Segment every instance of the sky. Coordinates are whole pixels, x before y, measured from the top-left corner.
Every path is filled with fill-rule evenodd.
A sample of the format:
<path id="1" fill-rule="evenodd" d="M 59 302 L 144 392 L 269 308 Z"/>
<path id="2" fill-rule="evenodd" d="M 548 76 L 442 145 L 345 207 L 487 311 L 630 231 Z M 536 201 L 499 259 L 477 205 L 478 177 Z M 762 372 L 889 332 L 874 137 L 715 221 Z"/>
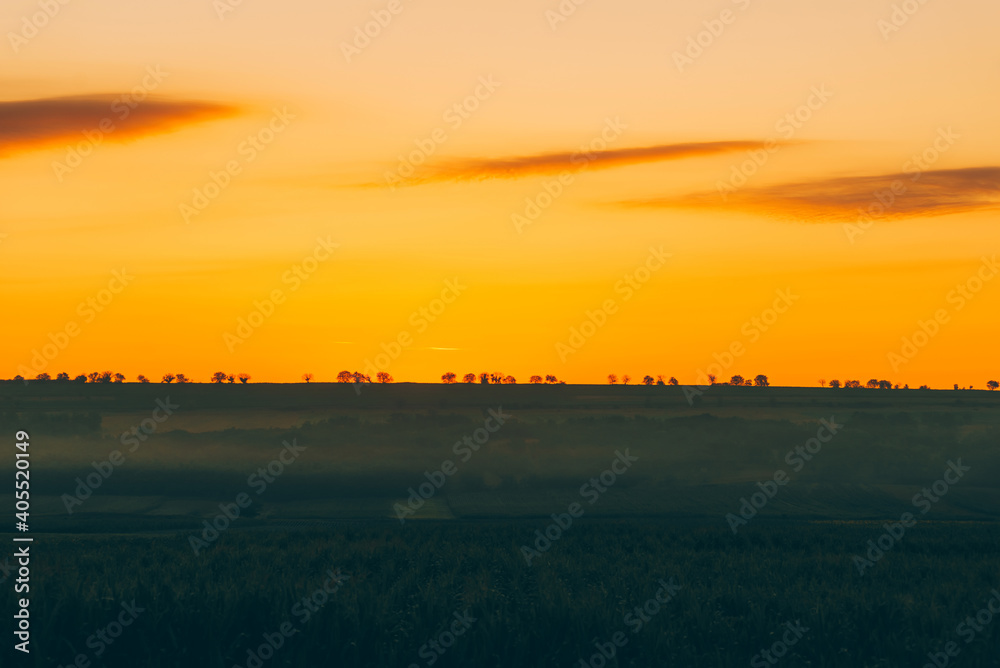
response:
<path id="1" fill-rule="evenodd" d="M 682 384 L 766 373 L 772 384 L 816 386 L 821 380 L 883 378 L 899 384 L 981 388 L 1000 373 L 997 336 L 1000 173 L 998 3 L 981 0 L 942 2 L 743 0 L 652 2 L 368 0 L 345 3 L 205 0 L 141 3 L 120 0 L 7 0 L 2 11 L 0 57 L 0 301 L 4 315 L 0 378 L 108 370 L 158 379 L 167 372 L 206 382 L 215 371 L 250 373 L 254 382 L 332 381 L 339 371 L 388 371 L 397 381 L 434 382 L 445 372 L 555 375 L 569 383 L 603 383 L 608 373 L 676 377 Z"/>

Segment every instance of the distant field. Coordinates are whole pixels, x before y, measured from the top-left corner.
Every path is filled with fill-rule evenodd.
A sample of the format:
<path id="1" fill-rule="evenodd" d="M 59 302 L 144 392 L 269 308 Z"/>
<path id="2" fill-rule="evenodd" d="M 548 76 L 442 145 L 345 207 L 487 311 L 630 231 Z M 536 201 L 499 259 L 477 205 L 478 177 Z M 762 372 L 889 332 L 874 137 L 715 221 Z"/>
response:
<path id="1" fill-rule="evenodd" d="M 1000 580 L 1000 393 L 711 387 L 691 406 L 676 387 L 413 385 L 364 386 L 357 395 L 352 385 L 84 385 L 0 383 L 0 431 L 29 430 L 32 456 L 33 611 L 41 650 L 19 665 L 67 665 L 82 653 L 97 666 L 387 666 L 771 666 L 758 654 L 781 641 L 790 623 L 809 629 L 788 648 L 781 666 L 922 667 L 949 642 L 958 642 L 954 666 L 1000 666 L 1000 615 L 965 642 L 958 625 L 985 607 Z M 98 658 L 87 640 L 133 600 L 146 611 Z M 351 576 L 306 622 L 296 615 L 296 601 L 313 594 L 336 568 Z M 634 633 L 634 607 L 646 604 L 672 577 L 682 588 Z M 477 620 L 441 656 L 425 647 L 466 611 Z M 249 653 L 289 620 L 297 631 L 258 664 Z M 881 556 L 859 570 L 872 541 L 885 541 L 886 524 L 896 533 Z M 575 502 L 582 512 L 545 547 L 539 536 L 567 518 Z M 625 641 L 610 661 L 597 654 L 618 632 Z M 224 515 L 240 498 L 248 502 L 234 519 Z M 0 600 L 13 610 L 12 589 L 5 585 Z M 906 512 L 915 518 L 902 534 L 898 526 Z M 145 423 L 149 434 L 125 433 Z M 12 457 L 0 463 L 11 478 Z"/>
<path id="2" fill-rule="evenodd" d="M 6 430 L 25 428 L 32 432 L 35 512 L 56 531 L 92 525 L 88 515 L 207 517 L 241 491 L 248 491 L 248 477 L 274 459 L 292 439 L 306 450 L 255 498 L 254 515 L 264 520 L 395 518 L 394 507 L 450 459 L 456 469 L 410 519 L 543 517 L 572 501 L 583 484 L 609 467 L 617 451 L 627 448 L 638 460 L 590 510 L 594 517 L 724 517 L 780 470 L 789 478 L 759 515 L 790 518 L 864 519 L 899 516 L 921 489 L 934 483 L 957 457 L 971 470 L 933 508 L 933 518 L 992 520 L 1000 517 L 1000 393 L 969 391 L 907 391 L 710 387 L 690 406 L 680 387 L 594 386 L 371 385 L 356 393 L 353 385 L 97 385 L 0 383 L 0 425 Z M 126 459 L 70 516 L 62 499 L 116 449 Z M 510 417 L 475 451 L 459 442 L 482 429 L 491 409 Z M 830 419 L 842 427 L 809 460 L 797 453 Z M 156 429 L 143 440 L 121 441 L 121 434 L 145 421 Z M 158 402 L 170 401 L 172 414 L 159 423 L 150 419 Z"/>

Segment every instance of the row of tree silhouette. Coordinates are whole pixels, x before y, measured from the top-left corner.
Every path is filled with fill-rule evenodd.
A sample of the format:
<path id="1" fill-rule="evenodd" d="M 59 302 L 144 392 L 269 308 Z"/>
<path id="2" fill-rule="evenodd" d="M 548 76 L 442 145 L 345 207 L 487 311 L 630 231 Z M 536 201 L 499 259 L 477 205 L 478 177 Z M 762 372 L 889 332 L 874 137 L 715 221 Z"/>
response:
<path id="1" fill-rule="evenodd" d="M 713 374 L 708 374 L 709 384 L 715 385 L 718 384 L 723 385 L 768 387 L 770 384 L 767 376 L 763 374 L 759 374 L 753 379 L 746 379 L 740 375 L 736 375 L 732 376 L 729 382 L 716 383 L 717 377 Z M 680 384 L 674 376 L 664 381 L 664 375 L 658 375 L 654 380 L 653 376 L 645 375 L 641 381 L 645 385 L 669 385 L 676 386 Z M 608 382 L 613 385 L 619 383 L 619 377 L 615 374 L 609 374 L 607 377 Z M 630 375 L 624 374 L 620 379 L 623 385 L 627 385 L 632 379 Z"/>
<path id="2" fill-rule="evenodd" d="M 69 374 L 64 372 L 60 373 L 53 379 L 48 373 L 40 373 L 32 380 L 41 381 L 72 382 L 83 383 L 123 383 L 127 379 L 124 374 L 106 371 L 102 372 L 93 372 L 89 374 L 81 374 L 71 378 Z M 233 383 L 238 380 L 245 385 L 251 378 L 251 374 L 241 373 L 235 375 L 218 372 L 212 376 L 211 381 L 215 383 Z M 183 384 L 193 382 L 183 374 L 163 374 L 161 383 L 174 383 Z M 151 383 L 150 379 L 140 373 L 136 380 L 140 383 Z M 18 375 L 12 380 L 19 381 L 24 381 L 23 376 Z"/>
<path id="3" fill-rule="evenodd" d="M 484 372 L 479 374 L 467 373 L 462 378 L 462 383 L 499 384 L 517 384 L 517 379 L 513 376 L 500 373 L 490 373 Z M 372 383 L 371 379 L 368 375 L 358 372 L 341 371 L 337 376 L 337 383 Z M 564 381 L 559 381 L 555 375 L 548 375 L 543 378 L 539 375 L 534 375 L 529 378 L 529 383 L 536 384 L 565 384 Z M 446 384 L 454 384 L 458 382 L 458 376 L 453 372 L 447 372 L 441 376 L 441 381 Z M 376 377 L 378 383 L 390 383 L 394 380 L 392 376 L 386 372 L 379 372 Z M 305 374 L 310 377 L 305 382 L 309 382 L 312 378 L 312 374 Z"/>
<path id="4" fill-rule="evenodd" d="M 32 380 L 86 383 L 122 383 L 127 379 L 123 374 L 106 371 L 72 377 L 63 371 L 53 378 L 47 373 L 40 373 Z M 908 384 L 902 387 L 887 380 L 873 379 L 868 380 L 864 385 L 858 380 L 844 380 L 818 381 L 821 387 L 839 388 L 896 389 L 909 389 Z M 516 378 L 511 375 L 484 372 L 479 374 L 467 373 L 461 379 L 463 383 L 496 384 L 517 384 Z M 712 385 L 769 387 L 770 383 L 767 375 L 759 374 L 752 379 L 737 375 L 732 376 L 728 382 L 716 383 L 717 377 L 711 374 L 707 377 Z M 238 379 L 244 385 L 252 378 L 248 373 L 230 374 L 216 371 L 211 378 L 211 383 L 234 383 Z M 359 372 L 345 371 L 338 372 L 337 383 L 372 383 L 370 376 Z M 676 377 L 670 377 L 645 375 L 640 382 L 645 385 L 680 385 Z M 530 384 L 566 384 L 553 375 L 532 375 L 529 379 Z M 183 384 L 192 382 L 183 374 L 168 374 L 162 375 L 161 382 Z M 631 375 L 625 374 L 619 378 L 616 374 L 608 374 L 607 381 L 613 385 L 620 382 L 627 386 L 632 380 Z M 444 384 L 458 383 L 458 375 L 448 371 L 440 377 Z M 392 383 L 395 379 L 385 371 L 376 373 L 377 383 Z M 990 380 L 985 384 L 990 391 L 1000 388 L 998 381 Z M 306 373 L 301 378 L 309 384 L 314 378 L 314 374 Z M 136 380 L 140 383 L 152 382 L 145 376 L 140 374 Z M 18 375 L 12 380 L 23 381 L 23 377 Z M 954 390 L 965 389 L 954 383 Z M 930 389 L 928 385 L 921 385 L 919 389 Z"/>

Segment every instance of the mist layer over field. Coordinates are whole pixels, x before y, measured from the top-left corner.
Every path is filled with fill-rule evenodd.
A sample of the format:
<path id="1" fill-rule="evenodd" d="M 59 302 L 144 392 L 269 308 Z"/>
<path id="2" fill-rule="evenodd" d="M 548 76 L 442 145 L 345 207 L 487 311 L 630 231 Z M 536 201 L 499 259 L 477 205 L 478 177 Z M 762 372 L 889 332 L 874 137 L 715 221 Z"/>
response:
<path id="1" fill-rule="evenodd" d="M 3 430 L 27 429 L 32 437 L 32 487 L 35 513 L 59 519 L 60 526 L 91 514 L 191 517 L 211 516 L 242 491 L 252 495 L 256 515 L 276 519 L 396 518 L 394 507 L 422 488 L 428 498 L 406 518 L 546 517 L 585 495 L 599 494 L 587 512 L 598 516 L 726 516 L 764 485 L 774 491 L 759 516 L 846 519 L 893 517 L 914 506 L 912 498 L 939 479 L 957 461 L 969 470 L 931 507 L 934 519 L 985 519 L 1000 516 L 1000 396 L 985 392 L 709 387 L 696 394 L 679 387 L 427 385 L 97 385 L 8 383 L 0 386 L 6 409 L 0 415 Z M 626 454 L 631 463 L 618 474 L 599 476 Z M 79 486 L 88 476 L 101 483 L 84 499 Z M 65 495 L 74 495 L 82 503 L 67 505 Z M 95 477 L 98 468 L 112 474 Z"/>

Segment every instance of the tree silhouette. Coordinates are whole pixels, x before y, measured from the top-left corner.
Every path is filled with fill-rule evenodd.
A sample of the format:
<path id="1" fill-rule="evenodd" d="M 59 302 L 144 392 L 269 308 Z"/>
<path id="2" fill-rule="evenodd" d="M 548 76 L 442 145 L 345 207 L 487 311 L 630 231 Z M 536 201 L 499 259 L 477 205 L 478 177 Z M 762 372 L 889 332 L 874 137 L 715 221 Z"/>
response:
<path id="1" fill-rule="evenodd" d="M 167 374 L 163 375 L 162 380 L 163 383 L 172 383 L 175 379 L 176 377 L 172 374 Z"/>
<path id="2" fill-rule="evenodd" d="M 554 375 L 547 375 L 546 374 L 545 379 L 546 384 L 552 384 L 557 383 L 559 382 L 556 376 Z"/>
<path id="3" fill-rule="evenodd" d="M 856 380 L 849 380 L 844 382 L 844 388 L 858 389 L 862 387 L 860 381 Z"/>
<path id="4" fill-rule="evenodd" d="M 312 373 L 307 373 L 303 374 L 302 378 L 308 385 L 313 380 L 314 376 Z"/>
<path id="5" fill-rule="evenodd" d="M 630 382 L 631 378 L 628 374 L 626 374 L 622 376 L 622 382 L 625 386 L 626 385 Z"/>
<path id="6" fill-rule="evenodd" d="M 150 382 L 148 378 L 141 374 L 137 377 L 137 381 L 144 384 Z"/>
<path id="7" fill-rule="evenodd" d="M 829 387 L 834 388 L 840 388 L 841 384 L 839 380 L 831 380 L 829 383 Z"/>
<path id="8" fill-rule="evenodd" d="M 468 373 L 463 376 L 463 382 L 470 384 L 476 382 L 476 375 L 472 373 Z"/>
<path id="9" fill-rule="evenodd" d="M 81 374 L 77 376 L 73 379 L 73 381 L 79 383 L 85 383 L 87 380 L 87 376 Z"/>
<path id="10" fill-rule="evenodd" d="M 887 380 L 879 380 L 878 383 L 878 389 L 892 389 L 893 387 L 892 383 Z"/>
<path id="11" fill-rule="evenodd" d="M 345 370 L 338 373 L 336 379 L 338 383 L 350 383 L 353 379 L 352 374 L 348 371 Z"/>
<path id="12" fill-rule="evenodd" d="M 489 384 L 490 380 L 490 374 L 489 374 L 485 372 L 479 374 L 479 380 L 480 384 Z"/>
<path id="13" fill-rule="evenodd" d="M 184 374 L 180 373 L 179 372 L 176 376 L 176 382 L 179 384 L 185 384 L 190 382 Z"/>
<path id="14" fill-rule="evenodd" d="M 879 381 L 876 379 L 871 379 L 866 383 L 865 387 L 869 389 L 877 389 L 879 386 Z"/>
<path id="15" fill-rule="evenodd" d="M 123 374 L 119 373 L 115 373 L 117 374 L 114 374 L 114 382 L 117 383 L 122 383 L 124 382 L 126 378 Z"/>
<path id="16" fill-rule="evenodd" d="M 100 372 L 99 382 L 107 384 L 112 382 L 113 376 L 112 372 L 108 371 Z"/>
<path id="17" fill-rule="evenodd" d="M 769 381 L 767 376 L 763 374 L 758 374 L 754 379 L 754 385 L 761 387 L 769 387 Z"/>
<path id="18" fill-rule="evenodd" d="M 393 377 L 388 373 L 384 371 L 381 371 L 376 374 L 376 378 L 379 383 L 393 383 Z"/>
<path id="19" fill-rule="evenodd" d="M 215 372 L 211 378 L 211 382 L 215 383 L 220 384 L 225 381 L 227 375 L 223 372 Z"/>
<path id="20" fill-rule="evenodd" d="M 532 384 L 540 384 L 544 381 L 543 380 L 542 376 L 538 375 L 532 375 L 528 381 Z"/>
<path id="21" fill-rule="evenodd" d="M 372 382 L 370 376 L 357 371 L 352 374 L 352 379 L 354 383 L 366 383 L 370 384 Z"/>
<path id="22" fill-rule="evenodd" d="M 504 374 L 494 373 L 490 375 L 490 382 L 493 384 L 501 384 L 504 378 Z"/>
<path id="23" fill-rule="evenodd" d="M 642 380 L 643 384 L 652 386 L 656 380 L 653 377 L 649 375 L 645 375 Z"/>
<path id="24" fill-rule="evenodd" d="M 442 382 L 446 384 L 454 384 L 457 377 L 455 373 L 451 372 L 447 372 L 441 376 Z"/>
<path id="25" fill-rule="evenodd" d="M 37 374 L 34 380 L 43 381 L 47 381 L 51 380 L 51 378 L 50 374 L 44 372 L 42 373 Z"/>
<path id="26" fill-rule="evenodd" d="M 994 391 L 1000 387 L 1000 383 L 997 383 L 999 382 L 995 380 L 991 380 L 987 382 L 987 386 L 990 391 Z"/>
<path id="27" fill-rule="evenodd" d="M 71 380 L 69 374 L 65 372 L 60 372 L 62 373 L 57 374 L 56 380 L 59 381 L 63 382 Z"/>
<path id="28" fill-rule="evenodd" d="M 824 387 L 826 386 L 826 382 L 825 379 L 821 379 L 818 381 L 820 387 Z"/>
<path id="29" fill-rule="evenodd" d="M 708 374 L 708 378 L 709 382 L 710 385 L 714 385 L 717 377 L 715 374 Z"/>
<path id="30" fill-rule="evenodd" d="M 657 375 L 656 385 L 661 386 L 667 385 L 663 375 Z"/>
<path id="31" fill-rule="evenodd" d="M 246 384 L 251 379 L 251 375 L 247 373 L 242 372 L 237 375 L 237 377 L 242 384 Z"/>
<path id="32" fill-rule="evenodd" d="M 733 375 L 730 380 L 730 384 L 734 386 L 741 386 L 744 382 L 744 378 L 740 375 Z"/>
<path id="33" fill-rule="evenodd" d="M 233 384 L 236 378 L 234 374 L 229 374 L 226 378 L 227 383 L 232 384 Z"/>
<path id="34" fill-rule="evenodd" d="M 516 384 L 517 382 L 515 377 L 511 375 L 507 375 L 503 380 L 504 385 L 505 384 Z"/>
<path id="35" fill-rule="evenodd" d="M 618 378 L 616 374 L 609 374 L 607 378 L 608 378 L 608 382 L 613 385 L 618 383 Z"/>
<path id="36" fill-rule="evenodd" d="M 670 377 L 669 381 L 668 379 L 668 384 L 672 386 L 677 386 L 678 384 L 678 380 L 674 377 Z"/>

